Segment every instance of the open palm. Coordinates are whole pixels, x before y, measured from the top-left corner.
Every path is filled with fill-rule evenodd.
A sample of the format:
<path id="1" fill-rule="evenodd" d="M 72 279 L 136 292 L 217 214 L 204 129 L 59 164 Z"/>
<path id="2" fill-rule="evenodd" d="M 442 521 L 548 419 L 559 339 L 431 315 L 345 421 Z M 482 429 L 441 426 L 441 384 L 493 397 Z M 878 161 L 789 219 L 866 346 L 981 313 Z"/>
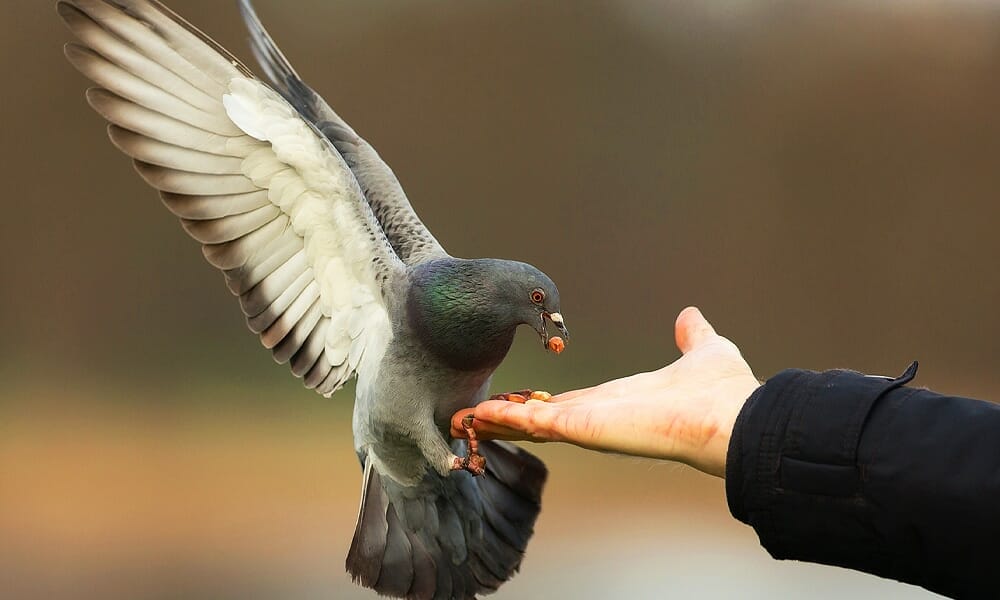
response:
<path id="1" fill-rule="evenodd" d="M 685 462 L 707 473 L 723 476 L 727 449 L 736 418 L 745 401 L 759 384 L 737 347 L 727 339 L 718 335 L 697 308 L 690 307 L 680 312 L 675 324 L 675 338 L 683 357 L 657 370 L 633 375 L 588 388 L 566 392 L 545 401 L 529 401 L 524 404 L 501 401 L 488 401 L 454 415 L 452 435 L 464 438 L 460 420 L 471 412 L 474 416 L 474 427 L 481 437 L 541 442 L 562 441 L 590 449 Z"/>

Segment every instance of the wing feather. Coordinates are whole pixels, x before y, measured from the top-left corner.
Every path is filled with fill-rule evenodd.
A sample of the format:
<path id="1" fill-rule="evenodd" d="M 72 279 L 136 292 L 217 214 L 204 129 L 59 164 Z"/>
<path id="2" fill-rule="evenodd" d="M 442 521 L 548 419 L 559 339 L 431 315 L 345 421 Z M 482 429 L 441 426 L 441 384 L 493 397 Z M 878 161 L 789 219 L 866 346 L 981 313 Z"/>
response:
<path id="1" fill-rule="evenodd" d="M 288 362 L 299 351 L 322 316 L 322 311 L 318 302 L 314 302 L 310 307 L 296 323 L 292 329 L 274 349 L 275 360 L 281 363 Z M 296 369 L 291 364 L 293 374 L 300 376 Z"/>
<path id="2" fill-rule="evenodd" d="M 148 2 L 133 2 L 125 1 L 113 4 L 105 0 L 74 0 L 73 4 L 100 26 L 146 56 L 152 59 L 210 97 L 218 97 L 227 92 L 226 85 L 232 78 L 243 74 L 230 65 L 226 70 L 210 59 L 205 60 L 200 68 L 192 63 L 165 39 L 164 31 L 174 32 L 172 37 L 178 37 L 177 30 L 183 30 L 177 22 L 165 23 L 155 15 L 164 16 Z M 187 44 L 189 56 L 205 58 L 205 53 L 195 51 L 191 48 L 202 44 Z M 147 19 L 152 16 L 160 22 L 154 23 Z M 142 13 L 146 19 L 140 19 L 136 13 Z"/>
<path id="3" fill-rule="evenodd" d="M 192 105 L 112 63 L 87 47 L 78 44 L 70 43 L 65 46 L 65 53 L 69 61 L 83 74 L 102 87 L 114 87 L 117 93 L 126 99 L 162 114 L 169 114 L 186 123 L 214 133 L 233 136 L 243 133 L 230 121 L 219 115 L 210 114 Z"/>
<path id="4" fill-rule="evenodd" d="M 150 186 L 165 192 L 188 195 L 233 195 L 253 192 L 261 189 L 247 177 L 241 174 L 227 174 L 219 175 L 188 172 L 151 164 L 136 160 L 135 166 L 140 175 Z"/>
<path id="5" fill-rule="evenodd" d="M 103 88 L 92 88 L 86 91 L 87 99 L 92 108 L 111 123 L 158 141 L 204 152 L 238 157 L 242 158 L 240 147 L 234 142 L 240 138 L 220 135 L 191 125 L 171 116 L 165 115 L 133 103 Z M 250 141 L 249 136 L 241 136 Z"/>
<path id="6" fill-rule="evenodd" d="M 89 104 L 108 121 L 111 141 L 133 160 L 140 177 L 160 192 L 164 203 L 191 236 L 202 244 L 205 258 L 224 273 L 228 288 L 238 296 L 249 327 L 280 363 L 291 362 L 291 371 L 309 387 L 329 396 L 356 372 L 370 378 L 391 337 L 385 285 L 405 269 L 384 233 L 355 176 L 335 147 L 278 94 L 253 77 L 249 70 L 223 48 L 155 0 L 61 0 L 58 12 L 82 43 L 65 46 L 68 61 L 99 86 L 86 91 Z"/>
<path id="7" fill-rule="evenodd" d="M 315 389 L 323 383 L 332 371 L 333 367 L 329 357 L 322 358 L 325 352 L 325 339 L 322 337 L 318 340 L 321 345 L 318 351 L 320 356 L 304 376 L 303 381 L 305 386 L 310 389 Z M 321 320 L 319 327 L 326 329 L 329 325 L 328 320 Z"/>
<path id="8" fill-rule="evenodd" d="M 370 144 L 363 139 L 313 90 L 301 79 L 263 26 L 249 0 L 240 0 L 240 10 L 250 35 L 251 49 L 271 84 L 299 113 L 332 143 L 352 171 L 379 223 L 397 255 L 408 265 L 448 255 L 414 211 L 395 175 Z"/>
<path id="9" fill-rule="evenodd" d="M 68 26 L 83 43 L 123 69 L 198 108 L 213 110 L 218 101 L 160 64 L 138 52 L 121 39 L 99 25 L 89 16 L 71 4 L 63 2 L 57 5 L 58 12 Z"/>
<path id="10" fill-rule="evenodd" d="M 193 195 L 177 194 L 165 192 L 161 194 L 161 198 L 169 210 L 176 216 L 191 220 L 210 220 L 247 212 L 271 205 L 268 195 L 266 190 L 259 189 L 252 192 L 232 195 Z"/>
<path id="11" fill-rule="evenodd" d="M 241 296 L 268 279 L 272 276 L 280 273 L 280 281 L 292 281 L 310 268 L 308 257 L 304 248 L 294 248 L 294 254 L 285 260 L 284 254 L 261 253 L 266 255 L 258 261 L 249 261 L 242 267 L 224 271 L 228 287 L 235 294 Z M 286 216 L 281 218 L 287 220 Z"/>
<path id="12" fill-rule="evenodd" d="M 119 150 L 131 157 L 142 162 L 188 172 L 223 175 L 228 174 L 238 174 L 242 172 L 242 160 L 236 157 L 211 154 L 161 142 L 132 132 L 114 125 L 108 127 L 108 133 L 111 140 Z M 266 193 L 263 200 L 267 202 Z"/>
<path id="13" fill-rule="evenodd" d="M 300 349 L 293 355 L 290 361 L 290 367 L 293 373 L 297 376 L 303 377 L 307 375 L 323 353 L 325 345 L 325 340 L 326 330 L 329 325 L 329 320 L 321 319 L 316 327 L 312 328 L 307 339 Z"/>
<path id="14" fill-rule="evenodd" d="M 229 242 L 203 245 L 203 254 L 210 264 L 224 271 L 233 272 L 264 252 L 274 252 L 283 256 L 296 251 L 301 243 L 296 233 L 288 228 L 286 218 L 278 218 L 265 225 L 253 232 Z"/>
<path id="15" fill-rule="evenodd" d="M 259 229 L 264 225 L 271 222 L 281 215 L 280 209 L 273 206 L 265 206 L 252 211 L 212 220 L 193 220 L 181 219 L 181 223 L 186 232 L 198 241 L 204 244 L 218 244 L 228 242 L 245 236 Z M 147 179 L 150 184 L 156 187 L 155 183 Z"/>
<path id="16" fill-rule="evenodd" d="M 273 325 L 288 310 L 292 303 L 302 294 L 308 293 L 318 297 L 318 288 L 315 281 L 310 277 L 308 273 L 304 272 L 292 282 L 293 283 L 283 290 L 264 310 L 253 316 L 248 316 L 247 321 L 251 330 L 256 333 L 262 333 Z"/>

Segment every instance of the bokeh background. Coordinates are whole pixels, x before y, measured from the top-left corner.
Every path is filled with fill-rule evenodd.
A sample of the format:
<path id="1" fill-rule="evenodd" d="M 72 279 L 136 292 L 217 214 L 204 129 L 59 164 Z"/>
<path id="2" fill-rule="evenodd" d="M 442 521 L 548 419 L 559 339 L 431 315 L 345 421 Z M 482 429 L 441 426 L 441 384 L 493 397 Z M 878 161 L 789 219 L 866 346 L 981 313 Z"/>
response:
<path id="1" fill-rule="evenodd" d="M 257 0 L 260 14 L 301 74 L 388 159 L 426 223 L 455 256 L 507 256 L 538 264 L 559 283 L 573 340 L 559 359 L 542 352 L 530 332 L 524 333 L 496 379 L 497 388 L 568 390 L 674 361 L 672 320 L 684 305 L 698 304 L 721 332 L 738 343 L 761 379 L 789 366 L 898 374 L 913 358 L 922 361 L 917 384 L 975 397 L 1000 399 L 1000 268 L 1000 4 L 991 1 L 609 0 L 471 2 L 460 0 Z M 85 81 L 62 59 L 61 44 L 69 39 L 48 0 L 5 2 L 0 28 L 3 215 L 0 230 L 0 598 L 373 598 L 350 583 L 342 567 L 353 529 L 361 481 L 348 430 L 352 390 L 327 401 L 302 388 L 246 331 L 235 300 L 172 218 L 105 138 L 103 122 L 84 104 Z M 922 590 L 843 570 L 769 559 L 751 530 L 729 517 L 722 482 L 678 465 L 598 455 L 567 447 L 534 447 L 552 466 L 543 512 L 521 573 L 495 598 L 928 598 Z M 241 56 L 251 58 L 233 1 L 173 0 L 170 5 Z"/>

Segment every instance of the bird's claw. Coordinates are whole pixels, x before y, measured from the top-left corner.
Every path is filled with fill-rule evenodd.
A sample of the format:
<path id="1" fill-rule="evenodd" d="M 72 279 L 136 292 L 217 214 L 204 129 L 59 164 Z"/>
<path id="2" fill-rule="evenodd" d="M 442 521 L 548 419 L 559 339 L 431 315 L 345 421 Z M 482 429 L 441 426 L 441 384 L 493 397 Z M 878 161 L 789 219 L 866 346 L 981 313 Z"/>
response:
<path id="1" fill-rule="evenodd" d="M 469 472 L 476 476 L 480 476 L 485 474 L 486 459 L 478 451 L 478 439 L 473 424 L 474 418 L 472 414 L 465 416 L 462 420 L 462 426 L 468 438 L 468 455 L 464 457 L 455 457 L 452 466 L 452 470 L 464 470 Z"/>
<path id="2" fill-rule="evenodd" d="M 485 471 L 486 459 L 481 454 L 470 454 L 465 457 L 455 457 L 452 468 L 455 471 L 467 471 L 476 476 L 480 476 L 485 475 Z"/>

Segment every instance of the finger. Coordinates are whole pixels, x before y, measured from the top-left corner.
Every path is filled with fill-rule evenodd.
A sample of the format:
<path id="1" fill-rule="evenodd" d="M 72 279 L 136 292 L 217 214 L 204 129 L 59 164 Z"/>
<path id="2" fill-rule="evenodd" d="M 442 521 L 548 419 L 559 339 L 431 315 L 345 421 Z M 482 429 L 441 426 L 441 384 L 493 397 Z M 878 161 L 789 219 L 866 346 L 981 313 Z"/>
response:
<path id="1" fill-rule="evenodd" d="M 479 439 L 496 439 L 512 441 L 529 440 L 529 436 L 523 432 L 491 422 L 475 418 L 472 425 Z M 450 433 L 452 438 L 459 439 L 467 439 L 468 436 L 461 421 L 467 416 L 474 413 L 475 409 L 467 408 L 456 412 L 451 421 Z"/>
<path id="2" fill-rule="evenodd" d="M 501 427 L 521 435 L 523 439 L 537 441 L 558 439 L 556 428 L 557 421 L 556 416 L 562 412 L 557 404 L 538 401 L 529 401 L 526 405 L 500 401 L 487 401 L 478 405 L 475 409 L 475 417 L 477 421 L 482 421 L 490 426 Z"/>
<path id="3" fill-rule="evenodd" d="M 572 400 L 591 392 L 595 389 L 596 385 L 591 387 L 567 391 L 553 396 L 545 402 L 552 403 L 558 403 Z"/>
<path id="4" fill-rule="evenodd" d="M 535 439 L 526 433 L 485 421 L 474 419 L 473 426 L 477 433 L 477 437 L 482 440 L 531 441 Z"/>
<path id="5" fill-rule="evenodd" d="M 456 438 L 465 439 L 467 436 L 462 421 L 467 415 L 473 414 L 475 409 L 471 408 L 467 408 L 458 411 L 451 417 L 451 437 Z"/>
<path id="6" fill-rule="evenodd" d="M 681 311 L 675 322 L 675 341 L 681 352 L 685 354 L 717 336 L 717 334 L 712 326 L 704 317 L 698 308 L 691 306 Z"/>

